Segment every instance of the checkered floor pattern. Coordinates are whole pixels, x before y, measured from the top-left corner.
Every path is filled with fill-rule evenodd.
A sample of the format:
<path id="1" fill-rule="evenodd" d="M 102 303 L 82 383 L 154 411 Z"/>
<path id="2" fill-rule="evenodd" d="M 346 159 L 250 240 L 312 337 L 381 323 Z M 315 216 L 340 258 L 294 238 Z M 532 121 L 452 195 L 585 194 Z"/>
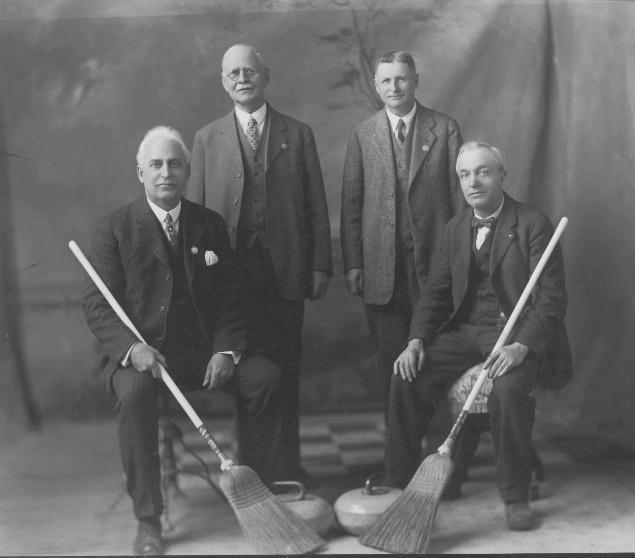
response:
<path id="1" fill-rule="evenodd" d="M 348 474 L 362 468 L 380 464 L 383 459 L 385 432 L 383 414 L 377 413 L 302 416 L 300 428 L 302 461 L 305 468 L 310 474 L 320 477 Z M 172 419 L 182 432 L 182 439 L 174 441 L 173 446 L 178 469 L 186 473 L 197 473 L 207 467 L 213 478 L 218 470 L 219 460 L 193 426 L 183 417 Z M 223 451 L 231 458 L 235 457 L 234 433 L 234 424 L 232 419 L 211 417 L 204 420 L 206 426 Z"/>

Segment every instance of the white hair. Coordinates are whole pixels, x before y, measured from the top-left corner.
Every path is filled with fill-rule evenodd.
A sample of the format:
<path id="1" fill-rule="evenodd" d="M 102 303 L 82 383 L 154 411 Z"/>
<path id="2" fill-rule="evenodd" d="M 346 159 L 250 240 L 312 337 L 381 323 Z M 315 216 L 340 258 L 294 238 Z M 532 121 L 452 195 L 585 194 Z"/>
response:
<path id="1" fill-rule="evenodd" d="M 181 146 L 185 157 L 185 162 L 189 165 L 191 154 L 186 145 L 181 134 L 175 129 L 171 127 L 163 125 L 159 125 L 151 129 L 146 133 L 139 146 L 136 157 L 137 163 L 140 167 L 143 162 L 144 152 L 146 144 L 152 139 L 159 136 L 162 136 L 175 141 Z"/>
<path id="2" fill-rule="evenodd" d="M 493 156 L 500 171 L 504 174 L 506 173 L 503 157 L 501 152 L 498 148 L 481 141 L 470 140 L 463 143 L 458 152 L 456 163 L 456 172 L 459 172 L 458 164 L 461 154 L 466 151 L 483 148 L 489 151 Z"/>
<path id="3" fill-rule="evenodd" d="M 248 50 L 255 56 L 259 63 L 262 68 L 266 68 L 263 58 L 259 52 L 252 46 L 247 44 L 239 43 L 233 45 L 226 50 L 222 58 L 221 63 L 221 69 L 226 56 L 231 51 L 237 48 L 243 48 Z"/>

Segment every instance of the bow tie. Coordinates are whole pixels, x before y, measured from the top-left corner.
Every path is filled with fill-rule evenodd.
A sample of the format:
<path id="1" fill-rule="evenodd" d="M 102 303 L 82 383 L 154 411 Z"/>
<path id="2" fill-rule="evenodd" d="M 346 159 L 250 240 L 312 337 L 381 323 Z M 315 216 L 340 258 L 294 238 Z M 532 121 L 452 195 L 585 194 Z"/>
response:
<path id="1" fill-rule="evenodd" d="M 489 228 L 491 229 L 495 221 L 495 217 L 491 217 L 486 219 L 480 219 L 476 217 L 472 217 L 472 227 L 476 228 L 485 227 Z"/>

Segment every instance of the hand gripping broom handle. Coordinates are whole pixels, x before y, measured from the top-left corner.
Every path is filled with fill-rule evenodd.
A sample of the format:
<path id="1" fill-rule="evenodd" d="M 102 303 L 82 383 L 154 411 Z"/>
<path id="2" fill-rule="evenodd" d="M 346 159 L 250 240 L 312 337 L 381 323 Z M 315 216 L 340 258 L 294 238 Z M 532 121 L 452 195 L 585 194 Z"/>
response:
<path id="1" fill-rule="evenodd" d="M 567 218 L 563 217 L 560 221 L 554 233 L 533 272 L 503 330 L 490 354 L 496 352 L 506 344 L 511 332 L 515 325 L 518 318 L 537 283 L 541 274 L 549 259 L 568 222 Z M 445 441 L 438 449 L 438 453 L 443 454 L 450 454 L 455 440 L 462 426 L 465 421 L 474 402 L 479 393 L 488 373 L 487 369 L 483 368 L 466 401 L 450 433 Z"/>
<path id="2" fill-rule="evenodd" d="M 167 386 L 199 432 L 206 441 L 212 450 L 218 457 L 221 461 L 221 470 L 225 471 L 232 467 L 233 463 L 222 451 L 205 427 L 201 419 L 184 396 L 181 391 L 172 379 L 165 368 L 160 363 L 159 366 L 162 380 Z M 126 314 L 75 241 L 69 241 L 69 248 L 83 267 L 122 322 L 129 328 L 142 343 L 146 344 L 144 339 Z"/>

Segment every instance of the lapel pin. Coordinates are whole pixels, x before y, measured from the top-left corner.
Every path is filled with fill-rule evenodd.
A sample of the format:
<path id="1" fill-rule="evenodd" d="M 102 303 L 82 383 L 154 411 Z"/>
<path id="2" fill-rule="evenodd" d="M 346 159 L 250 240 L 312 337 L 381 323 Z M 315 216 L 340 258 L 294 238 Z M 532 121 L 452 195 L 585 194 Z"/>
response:
<path id="1" fill-rule="evenodd" d="M 428 152 L 430 148 L 428 144 L 424 144 L 422 147 L 422 150 Z"/>
<path id="2" fill-rule="evenodd" d="M 288 147 L 287 143 L 283 142 L 281 144 L 281 148 L 284 150 L 286 150 Z"/>
<path id="3" fill-rule="evenodd" d="M 197 255 L 198 253 L 198 248 L 196 246 L 192 246 L 190 251 L 193 255 Z"/>

